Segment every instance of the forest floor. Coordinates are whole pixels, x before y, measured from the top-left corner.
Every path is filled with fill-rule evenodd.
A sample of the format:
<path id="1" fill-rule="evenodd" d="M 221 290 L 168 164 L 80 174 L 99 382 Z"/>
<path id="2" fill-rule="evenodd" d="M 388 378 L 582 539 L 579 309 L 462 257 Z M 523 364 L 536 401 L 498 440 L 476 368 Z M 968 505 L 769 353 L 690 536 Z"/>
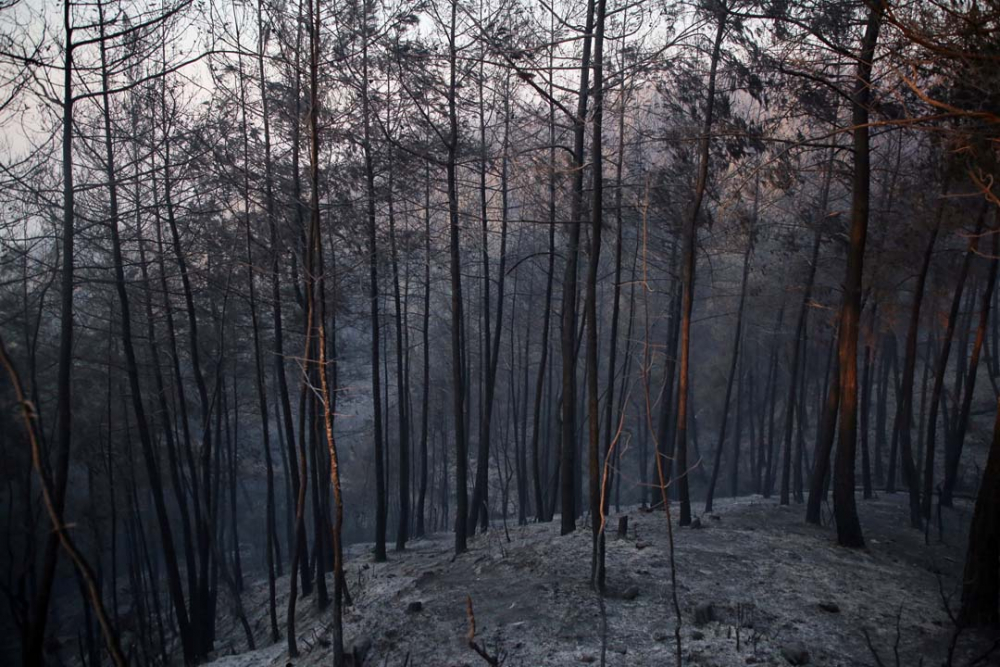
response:
<path id="1" fill-rule="evenodd" d="M 923 534 L 907 528 L 906 495 L 896 494 L 858 503 L 868 547 L 860 551 L 837 547 L 832 528 L 806 525 L 803 505 L 782 506 L 757 496 L 717 501 L 715 514 L 700 516 L 701 528 L 675 528 L 677 593 L 680 609 L 683 664 L 711 666 L 799 664 L 841 666 L 879 665 L 865 637 L 865 630 L 885 666 L 943 665 L 954 630 L 945 603 L 955 609 L 971 506 L 966 500 L 943 512 L 941 532 L 936 523 L 926 546 Z M 502 524 L 470 541 L 469 552 L 453 559 L 453 535 L 443 533 L 410 542 L 405 552 L 390 552 L 388 563 L 374 564 L 370 545 L 356 545 L 347 550 L 348 581 L 355 603 L 344 611 L 346 647 L 368 647 L 365 665 L 455 666 L 488 664 L 467 646 L 467 596 L 473 603 L 478 642 L 509 666 L 601 664 L 602 630 L 600 601 L 589 586 L 590 525 L 562 538 L 556 523 L 508 526 L 509 540 Z M 608 520 L 605 660 L 607 665 L 674 665 L 676 651 L 667 527 L 664 514 L 622 508 L 629 517 L 628 537 L 616 540 L 617 514 Z M 299 659 L 288 659 L 285 640 L 248 653 L 239 625 L 221 624 L 215 667 L 250 667 L 331 664 L 329 636 L 330 610 L 318 612 L 313 598 L 298 603 Z M 266 581 L 248 587 L 246 603 L 257 638 L 267 637 Z M 954 665 L 967 665 L 990 650 L 994 638 L 965 632 L 959 642 Z M 279 580 L 279 625 L 284 628 L 288 575 Z M 1000 650 L 974 664 L 1000 666 Z"/>

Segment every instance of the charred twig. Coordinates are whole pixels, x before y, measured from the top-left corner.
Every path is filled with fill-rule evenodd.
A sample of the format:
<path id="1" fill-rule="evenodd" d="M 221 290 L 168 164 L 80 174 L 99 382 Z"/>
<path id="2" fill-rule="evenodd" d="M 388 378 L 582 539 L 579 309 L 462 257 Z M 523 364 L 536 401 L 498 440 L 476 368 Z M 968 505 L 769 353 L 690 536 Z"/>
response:
<path id="1" fill-rule="evenodd" d="M 895 667 L 900 667 L 899 647 L 901 635 L 901 622 L 902 606 L 901 604 L 897 612 L 895 634 L 895 638 L 893 646 L 893 654 Z M 886 667 L 886 666 L 874 644 L 867 628 L 863 628 L 862 632 L 865 638 L 867 646 L 876 663 L 877 667 Z"/>
<path id="2" fill-rule="evenodd" d="M 952 624 L 957 626 L 959 624 L 957 618 L 952 611 L 950 605 L 950 597 L 945 593 L 944 588 L 943 581 L 940 570 L 934 572 L 938 585 L 939 595 L 941 599 L 942 605 L 948 617 Z"/>
<path id="3" fill-rule="evenodd" d="M 896 667 L 899 667 L 900 663 L 899 654 L 899 647 L 901 636 L 901 632 L 900 628 L 901 624 L 902 603 L 897 611 L 895 642 L 894 640 L 893 650 Z"/>
<path id="4" fill-rule="evenodd" d="M 751 629 L 751 640 L 755 653 L 757 640 L 754 636 L 753 627 L 755 626 L 754 619 L 755 604 L 751 603 L 745 603 L 739 602 L 736 606 L 736 623 L 735 627 L 736 645 L 737 652 L 741 651 L 741 631 L 745 628 Z"/>
<path id="5" fill-rule="evenodd" d="M 494 655 L 490 655 L 484 644 L 480 644 L 475 640 L 476 632 L 476 625 L 471 596 L 467 596 L 467 617 L 469 624 L 469 629 L 466 637 L 468 646 L 476 652 L 486 663 L 492 667 L 500 667 L 503 652 L 499 651 Z"/>
<path id="6" fill-rule="evenodd" d="M 942 605 L 954 629 L 949 644 L 945 666 L 952 666 L 953 660 L 958 641 L 963 629 L 957 618 L 954 614 L 950 606 L 950 600 L 944 589 L 943 579 L 940 571 L 936 571 L 935 575 L 938 585 L 938 590 Z"/>
<path id="7" fill-rule="evenodd" d="M 876 663 L 877 667 L 886 667 L 873 643 L 867 628 L 863 628 L 862 632 L 865 638 L 867 646 Z"/>
<path id="8" fill-rule="evenodd" d="M 997 639 L 988 650 L 973 660 L 969 663 L 969 667 L 974 667 L 978 664 L 987 660 L 1000 646 L 1000 639 Z"/>

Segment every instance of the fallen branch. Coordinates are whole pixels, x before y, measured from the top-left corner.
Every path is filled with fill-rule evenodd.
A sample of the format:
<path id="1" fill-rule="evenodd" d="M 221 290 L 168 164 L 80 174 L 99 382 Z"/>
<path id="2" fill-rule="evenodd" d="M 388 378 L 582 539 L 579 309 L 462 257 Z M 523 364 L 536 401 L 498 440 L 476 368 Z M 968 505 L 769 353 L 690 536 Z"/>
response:
<path id="1" fill-rule="evenodd" d="M 467 596 L 467 617 L 469 624 L 469 629 L 466 637 L 468 646 L 476 652 L 486 663 L 492 667 L 497 667 L 501 666 L 502 652 L 499 652 L 495 655 L 490 655 L 485 646 L 480 644 L 475 640 L 476 630 L 475 618 L 471 596 Z"/>

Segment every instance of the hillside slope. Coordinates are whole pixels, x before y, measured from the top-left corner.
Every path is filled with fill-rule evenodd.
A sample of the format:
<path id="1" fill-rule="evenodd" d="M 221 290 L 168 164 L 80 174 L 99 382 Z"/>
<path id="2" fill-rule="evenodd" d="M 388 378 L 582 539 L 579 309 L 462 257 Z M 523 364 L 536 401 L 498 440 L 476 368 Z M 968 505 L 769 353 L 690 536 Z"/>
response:
<path id="1" fill-rule="evenodd" d="M 966 503 L 944 513 L 943 543 L 935 533 L 926 547 L 922 535 L 906 528 L 904 497 L 897 495 L 860 503 L 868 549 L 857 551 L 836 547 L 831 530 L 804 525 L 802 506 L 780 507 L 773 500 L 751 497 L 719 502 L 717 514 L 701 517 L 702 529 L 675 529 L 678 586 L 684 665 L 802 664 L 840 666 L 877 664 L 863 634 L 866 628 L 886 664 L 891 664 L 898 620 L 900 665 L 941 664 L 953 631 L 941 598 L 956 591 L 971 508 Z M 473 601 L 478 637 L 491 653 L 503 653 L 505 665 L 565 665 L 601 662 L 601 605 L 589 586 L 590 531 L 559 537 L 556 523 L 509 528 L 509 542 L 502 525 L 472 541 L 469 552 L 453 559 L 449 534 L 413 542 L 405 553 L 390 553 L 390 562 L 376 565 L 363 546 L 350 549 L 348 578 L 355 604 L 346 611 L 346 645 L 370 645 L 365 665 L 486 665 L 466 644 L 468 595 Z M 664 514 L 632 510 L 628 538 L 609 538 L 606 661 L 610 665 L 673 665 L 675 616 L 672 610 L 668 544 Z M 284 641 L 246 654 L 239 628 L 224 629 L 233 642 L 221 641 L 217 667 L 246 667 L 330 664 L 328 633 L 329 612 L 317 612 L 310 598 L 299 605 L 301 658 L 288 660 Z M 252 624 L 258 637 L 266 635 L 266 585 L 251 587 Z M 958 654 L 979 655 L 990 645 L 986 637 L 964 634 Z M 287 576 L 279 582 L 283 603 L 287 594 Z"/>

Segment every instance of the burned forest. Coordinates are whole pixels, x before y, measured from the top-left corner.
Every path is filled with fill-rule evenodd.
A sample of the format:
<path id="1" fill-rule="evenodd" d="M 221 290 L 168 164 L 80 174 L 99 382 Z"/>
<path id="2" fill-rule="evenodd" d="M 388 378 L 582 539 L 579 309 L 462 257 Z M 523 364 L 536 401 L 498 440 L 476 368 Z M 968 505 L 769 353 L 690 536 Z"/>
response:
<path id="1" fill-rule="evenodd" d="M 0 0 L 0 664 L 27 667 L 422 667 L 574 665 L 1000 667 L 1000 3 L 996 0 Z"/>

